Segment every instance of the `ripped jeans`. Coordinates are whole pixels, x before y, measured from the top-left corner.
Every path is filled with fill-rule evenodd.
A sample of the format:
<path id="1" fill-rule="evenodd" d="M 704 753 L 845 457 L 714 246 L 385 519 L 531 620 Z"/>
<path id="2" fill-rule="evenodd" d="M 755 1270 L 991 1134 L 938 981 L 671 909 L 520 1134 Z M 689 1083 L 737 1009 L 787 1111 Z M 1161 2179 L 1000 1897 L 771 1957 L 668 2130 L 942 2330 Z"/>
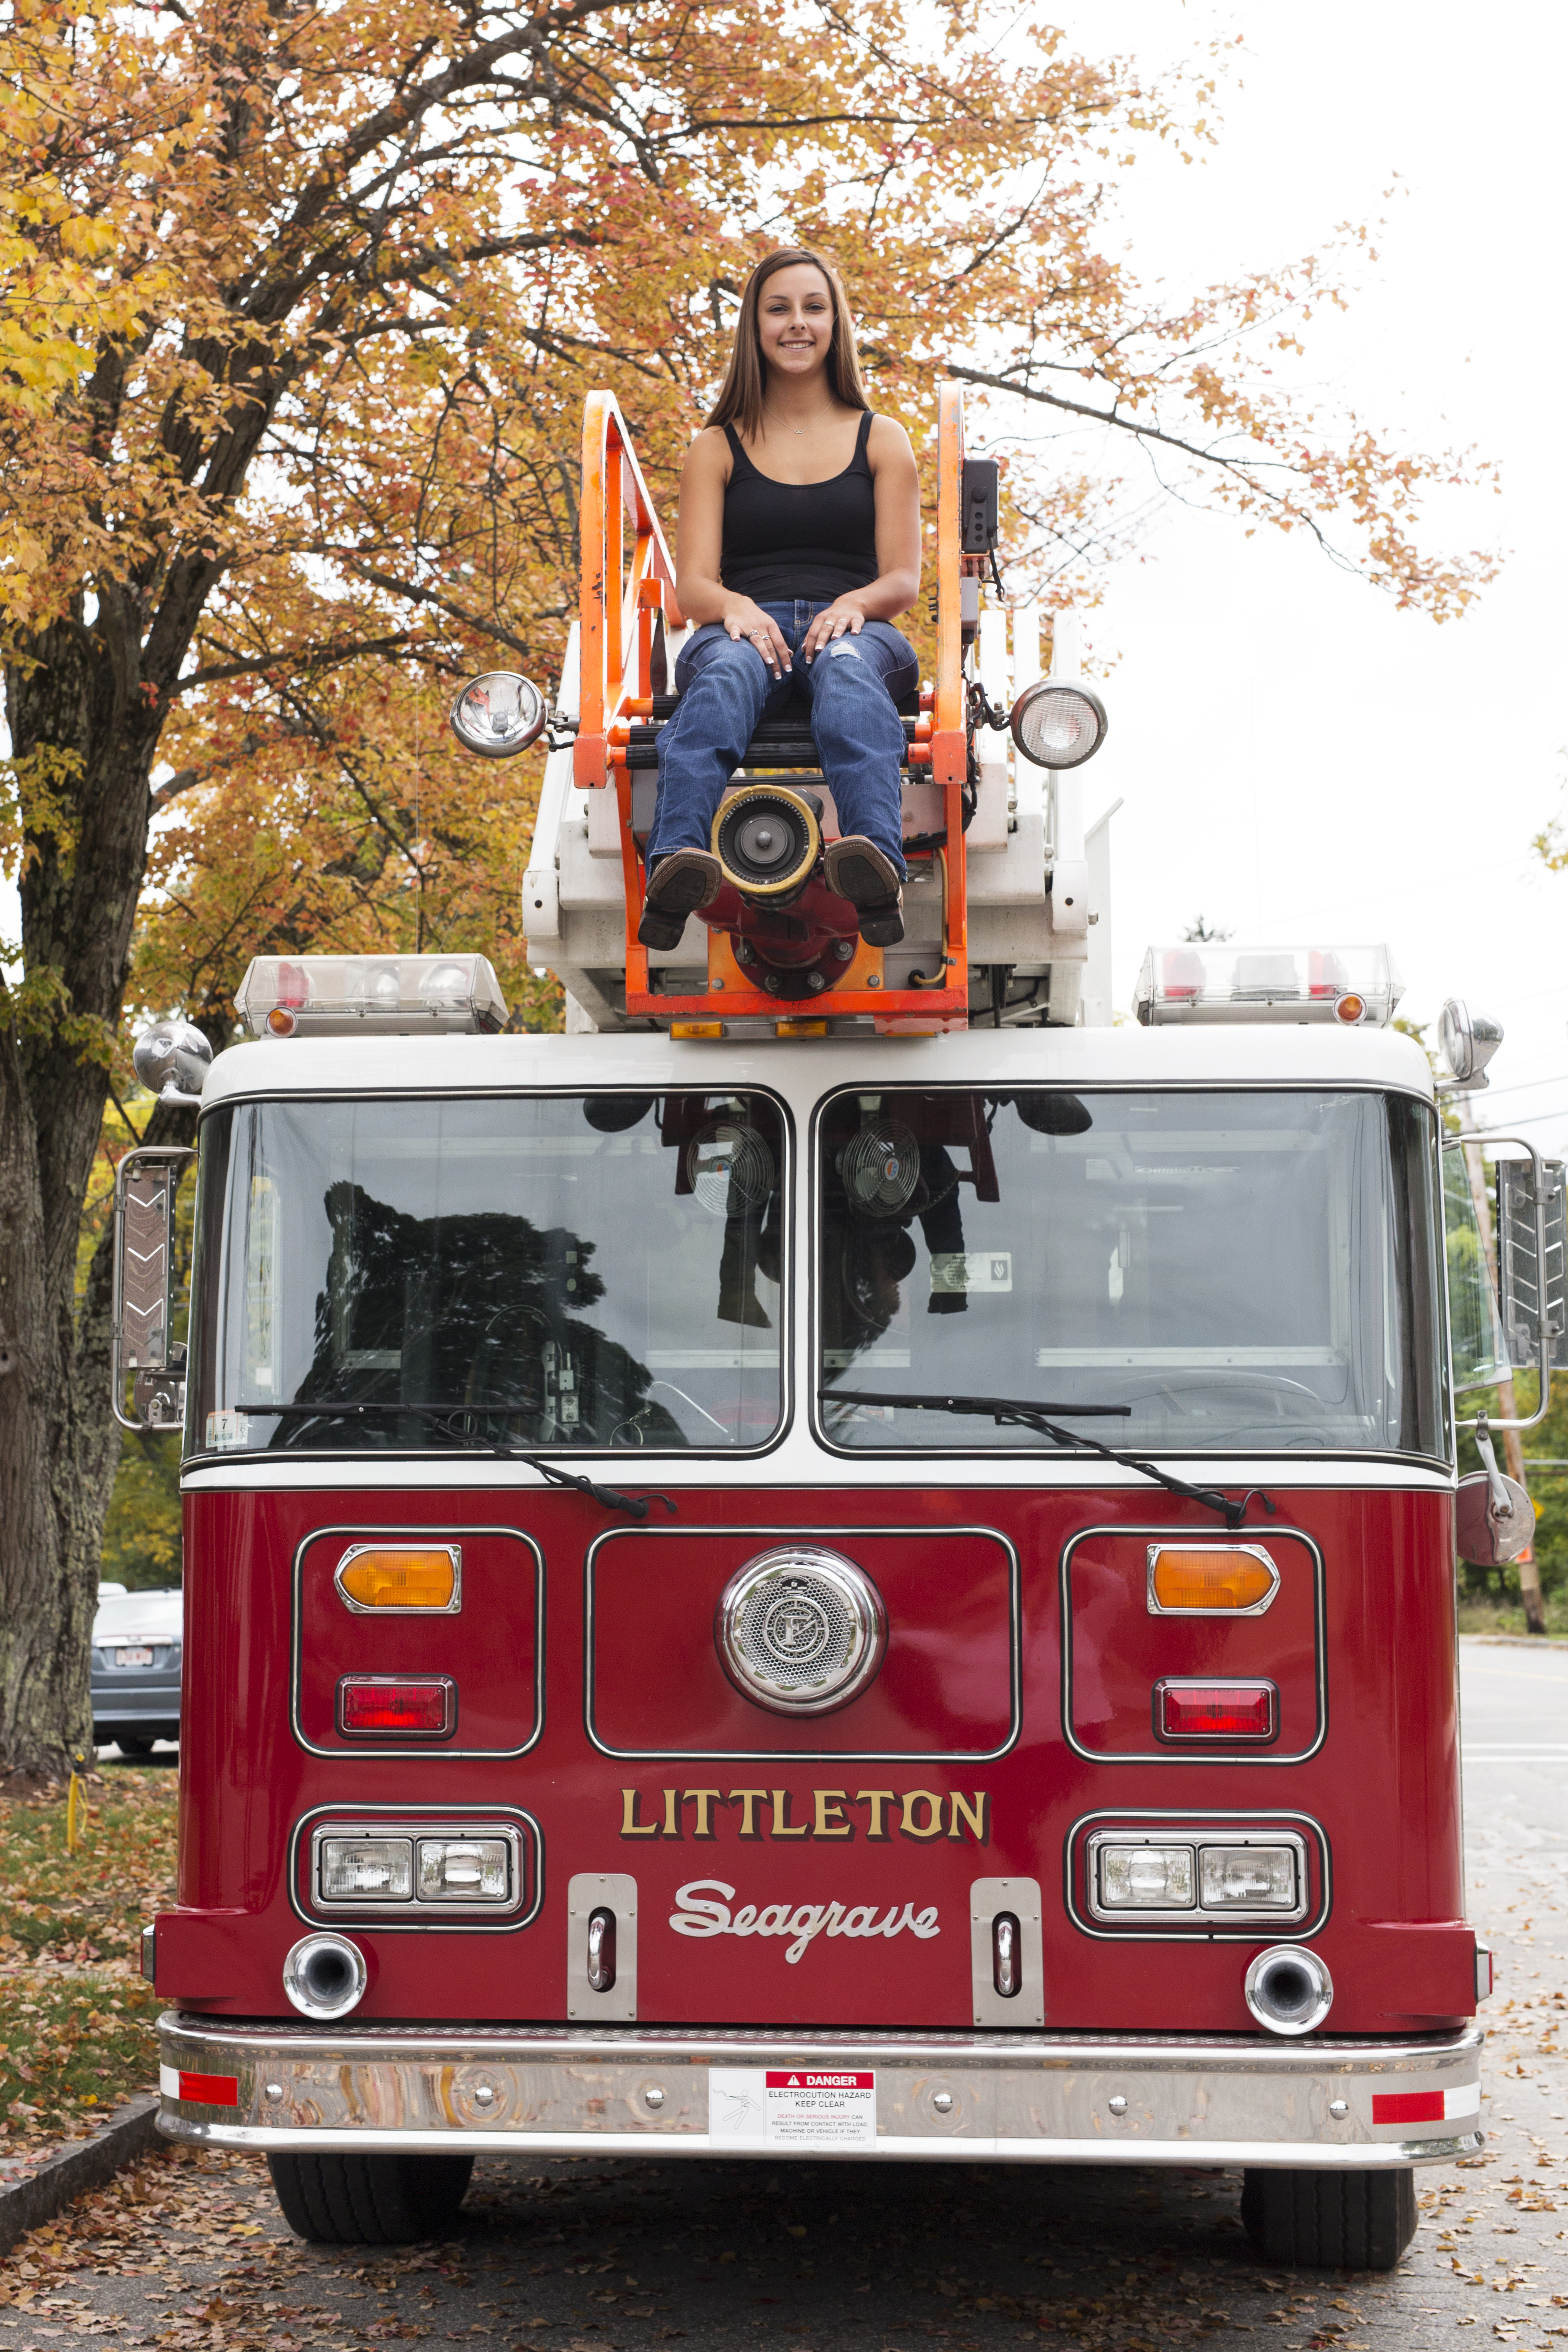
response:
<path id="1" fill-rule="evenodd" d="M 886 854 L 902 877 L 901 764 L 904 736 L 895 704 L 917 686 L 918 662 L 913 646 L 892 625 L 873 620 L 830 643 L 805 667 L 799 650 L 811 621 L 831 599 L 768 602 L 762 607 L 779 627 L 796 660 L 778 681 L 752 642 L 730 639 L 720 623 L 697 629 L 676 662 L 676 712 L 658 734 L 659 781 L 654 820 L 647 848 L 650 861 L 680 847 L 709 849 L 713 820 L 724 793 L 758 723 L 788 716 L 791 703 L 805 705 L 828 790 L 831 791 L 842 835 L 862 835 Z"/>

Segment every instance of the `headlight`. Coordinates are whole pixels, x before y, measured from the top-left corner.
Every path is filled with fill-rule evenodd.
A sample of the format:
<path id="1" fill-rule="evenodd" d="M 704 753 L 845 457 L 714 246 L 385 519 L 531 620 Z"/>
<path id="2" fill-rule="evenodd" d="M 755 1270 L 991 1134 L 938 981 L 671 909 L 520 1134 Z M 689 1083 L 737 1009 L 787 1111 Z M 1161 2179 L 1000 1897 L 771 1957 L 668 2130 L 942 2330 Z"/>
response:
<path id="1" fill-rule="evenodd" d="M 1258 1845 L 1246 1846 L 1206 1846 L 1200 1850 L 1200 1898 L 1204 1909 L 1294 1910 L 1298 1906 L 1297 1855 L 1291 1845 Z"/>
<path id="2" fill-rule="evenodd" d="M 1195 1862 L 1193 1848 L 1186 1844 L 1106 1844 L 1100 1851 L 1100 1901 L 1106 1909 L 1168 1909 L 1191 1907 L 1194 1902 Z"/>
<path id="3" fill-rule="evenodd" d="M 1294 1832 L 1210 1831 L 1196 1821 L 1147 1833 L 1131 1828 L 1093 1832 L 1088 1843 L 1090 1909 L 1102 1920 L 1121 1922 L 1131 1931 L 1161 1918 L 1187 1927 L 1254 1919 L 1280 1927 L 1304 1917 L 1309 1897 L 1306 1842 Z"/>
<path id="4" fill-rule="evenodd" d="M 502 1839 L 424 1839 L 419 1840 L 419 1894 L 422 1901 L 507 1901 L 511 1894 L 508 1843 Z"/>
<path id="5" fill-rule="evenodd" d="M 1108 728 L 1107 713 L 1098 696 L 1083 684 L 1040 679 L 1026 688 L 1016 699 L 1010 716 L 1011 733 L 1019 751 L 1032 763 L 1054 770 L 1071 768 L 1085 761 L 1100 748 Z"/>
<path id="6" fill-rule="evenodd" d="M 371 1895 L 382 1900 L 407 1900 L 413 1895 L 413 1848 L 409 1839 L 360 1839 L 325 1838 L 319 1848 L 319 1895 L 327 1901 L 345 1901 L 360 1895 Z"/>

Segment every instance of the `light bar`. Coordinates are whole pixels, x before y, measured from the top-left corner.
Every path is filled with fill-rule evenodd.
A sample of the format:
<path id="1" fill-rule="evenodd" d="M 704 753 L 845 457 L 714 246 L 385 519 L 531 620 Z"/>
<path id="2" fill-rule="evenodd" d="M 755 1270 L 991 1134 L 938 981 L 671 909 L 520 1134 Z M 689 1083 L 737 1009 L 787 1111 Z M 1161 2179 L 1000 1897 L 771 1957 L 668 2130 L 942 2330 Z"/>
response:
<path id="1" fill-rule="evenodd" d="M 493 1033 L 505 1026 L 508 1010 L 489 961 L 478 954 L 259 957 L 249 965 L 235 998 L 236 1007 L 251 1037 L 338 1036 L 371 1034 L 421 1034 Z"/>
<path id="2" fill-rule="evenodd" d="M 1403 993 L 1403 980 L 1385 945 L 1234 947 L 1196 942 L 1150 948 L 1146 952 L 1134 1000 L 1141 1024 L 1266 1023 L 1290 1024 L 1382 1027 L 1389 1023 Z"/>

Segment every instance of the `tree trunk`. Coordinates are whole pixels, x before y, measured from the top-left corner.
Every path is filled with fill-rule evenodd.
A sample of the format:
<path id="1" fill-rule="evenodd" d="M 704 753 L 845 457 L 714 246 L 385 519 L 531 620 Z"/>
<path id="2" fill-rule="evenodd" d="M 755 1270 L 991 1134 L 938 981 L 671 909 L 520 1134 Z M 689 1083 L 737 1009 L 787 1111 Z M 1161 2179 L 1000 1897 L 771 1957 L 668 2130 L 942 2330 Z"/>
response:
<path id="1" fill-rule="evenodd" d="M 5 674 L 7 714 L 23 789 L 28 848 L 20 884 L 26 982 L 0 997 L 0 1768 L 57 1779 L 90 1749 L 89 1647 L 102 1528 L 120 1448 L 109 1392 L 111 1291 L 109 1249 L 97 1251 L 79 1311 L 75 1298 L 81 1213 L 97 1149 L 145 856 L 157 719 L 138 684 L 135 635 L 69 620 L 42 634 Z"/>

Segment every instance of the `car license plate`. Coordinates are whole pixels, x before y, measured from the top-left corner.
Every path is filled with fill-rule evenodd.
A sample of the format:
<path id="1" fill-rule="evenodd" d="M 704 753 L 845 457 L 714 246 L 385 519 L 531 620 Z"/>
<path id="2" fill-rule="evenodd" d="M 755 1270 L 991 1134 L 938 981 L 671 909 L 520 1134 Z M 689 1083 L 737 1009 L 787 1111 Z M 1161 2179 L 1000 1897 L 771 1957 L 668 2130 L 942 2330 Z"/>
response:
<path id="1" fill-rule="evenodd" d="M 153 1652 L 151 1647 L 122 1645 L 118 1652 L 118 1664 L 122 1667 L 150 1667 L 153 1663 Z"/>

